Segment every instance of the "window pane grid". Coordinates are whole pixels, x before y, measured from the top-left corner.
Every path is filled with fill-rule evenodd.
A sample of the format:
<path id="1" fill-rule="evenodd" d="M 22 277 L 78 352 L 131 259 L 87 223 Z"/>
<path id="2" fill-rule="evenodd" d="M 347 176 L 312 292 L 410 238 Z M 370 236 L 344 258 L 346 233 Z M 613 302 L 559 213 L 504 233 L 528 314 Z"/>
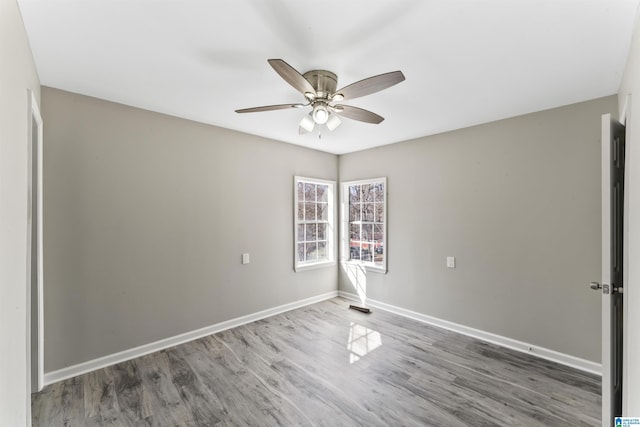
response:
<path id="1" fill-rule="evenodd" d="M 296 263 L 308 264 L 329 261 L 331 256 L 330 250 L 332 231 L 332 221 L 330 217 L 331 203 L 331 184 L 309 181 L 296 177 L 296 199 L 297 203 L 296 210 Z"/>
<path id="2" fill-rule="evenodd" d="M 382 264 L 384 260 L 384 238 L 385 210 L 384 183 L 377 181 L 367 183 L 347 185 L 348 209 L 349 257 L 348 259 L 365 263 Z"/>

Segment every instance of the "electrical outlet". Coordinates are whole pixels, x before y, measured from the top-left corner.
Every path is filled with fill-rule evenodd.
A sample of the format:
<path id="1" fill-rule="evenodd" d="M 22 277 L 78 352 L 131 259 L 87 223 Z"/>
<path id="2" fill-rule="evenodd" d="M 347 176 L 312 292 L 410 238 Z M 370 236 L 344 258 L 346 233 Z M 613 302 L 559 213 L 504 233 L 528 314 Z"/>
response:
<path id="1" fill-rule="evenodd" d="M 455 257 L 448 256 L 447 259 L 447 268 L 455 269 L 456 268 Z"/>
<path id="2" fill-rule="evenodd" d="M 250 262 L 250 254 L 248 253 L 243 253 L 242 256 L 242 264 L 249 264 Z"/>

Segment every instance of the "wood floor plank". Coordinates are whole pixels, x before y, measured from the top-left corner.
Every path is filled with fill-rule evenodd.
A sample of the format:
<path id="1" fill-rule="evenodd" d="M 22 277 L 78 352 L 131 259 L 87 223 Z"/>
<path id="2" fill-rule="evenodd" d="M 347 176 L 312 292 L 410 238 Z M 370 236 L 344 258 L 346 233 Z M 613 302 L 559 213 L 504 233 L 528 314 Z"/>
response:
<path id="1" fill-rule="evenodd" d="M 143 396 L 142 381 L 139 373 L 136 360 L 132 360 L 105 368 L 114 379 L 115 395 L 120 411 L 119 418 L 128 425 L 134 425 L 139 423 L 151 415 L 149 408 L 145 408 Z"/>
<path id="2" fill-rule="evenodd" d="M 52 419 L 51 407 L 54 403 L 52 394 L 57 385 L 54 384 L 44 387 L 40 392 L 31 394 L 32 410 L 32 425 L 35 426 L 46 425 L 48 419 Z"/>
<path id="3" fill-rule="evenodd" d="M 600 424 L 600 378 L 571 368 L 378 310 L 368 315 L 348 309 L 348 302 L 339 297 L 265 319 L 55 384 L 32 396 L 32 418 L 34 426 L 355 426 L 516 426 L 531 427 L 575 425 L 595 426 Z"/>
<path id="4" fill-rule="evenodd" d="M 252 365 L 253 369 L 260 369 L 261 374 L 271 386 L 279 395 L 284 396 L 293 403 L 299 413 L 309 418 L 310 423 L 320 425 L 355 425 L 359 423 L 366 425 L 377 425 L 377 417 L 361 404 L 358 399 L 354 399 L 348 394 L 313 375 L 298 365 L 292 363 L 288 360 L 284 359 L 273 363 L 267 368 L 262 366 L 259 360 L 254 361 Z"/>
<path id="5" fill-rule="evenodd" d="M 59 426 L 63 425 L 63 412 L 61 396 L 62 390 L 67 381 L 57 383 L 48 386 L 41 392 L 44 402 L 37 408 L 32 407 L 32 425 L 36 425 L 38 421 L 38 425 L 51 426 Z M 39 409 L 43 412 L 38 413 L 34 413 L 34 409 Z"/>
<path id="6" fill-rule="evenodd" d="M 33 426 L 39 425 L 43 425 L 45 421 L 41 418 L 47 414 L 49 414 L 46 405 L 52 401 L 49 397 L 52 386 L 45 386 L 40 392 L 31 394 L 31 401 L 32 423 Z"/>
<path id="7" fill-rule="evenodd" d="M 200 358 L 195 355 L 189 355 L 185 358 L 198 367 L 200 371 L 208 373 L 201 377 L 202 382 L 213 395 L 220 401 L 225 412 L 225 419 L 237 421 L 238 425 L 289 425 L 300 424 L 300 419 L 304 420 L 304 414 L 299 412 L 287 397 L 276 392 L 265 379 L 262 372 L 259 374 L 254 371 L 252 366 L 246 364 L 226 345 L 215 337 L 205 341 L 201 344 L 216 349 L 216 358 Z M 303 422 L 301 425 L 310 425 Z"/>
<path id="8" fill-rule="evenodd" d="M 203 386 L 198 376 L 194 371 L 186 358 L 190 355 L 184 347 L 176 347 L 165 352 L 167 358 L 168 372 L 170 379 L 182 400 L 188 409 L 195 425 L 216 425 L 221 419 L 219 412 L 211 402 L 214 396 L 207 391 Z"/>
<path id="9" fill-rule="evenodd" d="M 88 421 L 87 424 L 93 426 L 116 426 L 120 424 L 120 409 L 116 397 L 116 393 L 111 369 L 102 369 L 80 376 L 84 383 L 84 395 L 85 417 Z"/>
<path id="10" fill-rule="evenodd" d="M 153 414 L 153 425 L 174 426 L 193 426 L 198 425 L 192 416 L 191 412 L 183 400 L 177 387 L 170 377 L 170 364 L 166 352 L 162 351 L 137 359 L 137 365 L 142 381 L 142 388 L 146 406 L 148 406 Z"/>

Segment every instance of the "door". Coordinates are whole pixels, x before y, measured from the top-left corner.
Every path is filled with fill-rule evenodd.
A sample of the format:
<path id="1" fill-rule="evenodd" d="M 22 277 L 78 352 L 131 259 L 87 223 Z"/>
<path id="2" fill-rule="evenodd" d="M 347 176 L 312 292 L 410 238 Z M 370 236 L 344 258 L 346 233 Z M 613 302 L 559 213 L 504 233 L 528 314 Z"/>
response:
<path id="1" fill-rule="evenodd" d="M 602 297 L 602 427 L 613 427 L 614 417 L 622 415 L 622 372 L 623 350 L 623 276 L 624 172 L 624 140 L 625 130 L 623 125 L 612 119 L 610 114 L 604 114 L 602 118 L 602 274 L 600 283 L 594 281 L 590 287 L 601 291 Z"/>

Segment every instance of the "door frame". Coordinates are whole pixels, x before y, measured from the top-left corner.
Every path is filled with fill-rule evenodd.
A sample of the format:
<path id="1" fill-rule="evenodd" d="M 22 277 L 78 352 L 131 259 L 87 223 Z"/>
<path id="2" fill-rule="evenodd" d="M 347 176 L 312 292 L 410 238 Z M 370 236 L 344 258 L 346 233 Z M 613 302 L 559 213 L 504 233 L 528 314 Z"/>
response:
<path id="1" fill-rule="evenodd" d="M 629 199 L 629 190 L 631 182 L 630 177 L 629 147 L 631 139 L 630 136 L 630 126 L 627 126 L 627 119 L 631 116 L 632 98 L 632 94 L 627 94 L 624 100 L 619 120 L 625 127 L 625 151 L 625 166 L 624 209 L 624 230 L 629 230 Z M 628 376 L 628 364 L 631 359 L 628 353 L 629 346 L 625 344 L 623 350 L 623 390 L 622 403 L 623 415 L 628 414 L 629 407 L 627 400 L 629 383 L 631 380 Z M 628 285 L 629 263 L 628 252 L 629 245 L 628 232 L 625 231 L 623 239 L 623 262 L 625 267 L 623 271 L 623 282 Z M 623 309 L 623 321 L 624 333 L 623 342 L 628 344 L 629 329 L 628 316 L 630 299 L 626 297 Z"/>
<path id="2" fill-rule="evenodd" d="M 626 233 L 620 231 L 625 230 L 628 223 L 627 194 L 628 188 L 623 183 L 628 179 L 628 164 L 624 161 L 626 148 L 624 142 L 627 130 L 623 121 L 615 120 L 611 114 L 603 114 L 601 121 L 601 235 L 601 281 L 597 289 L 602 289 L 601 298 L 601 317 L 602 393 L 602 427 L 613 426 L 614 416 L 620 416 L 624 413 L 625 385 L 625 373 L 627 361 L 625 344 L 627 332 L 626 312 L 628 308 L 624 302 L 624 283 L 626 283 Z M 612 155 L 618 156 L 616 163 L 622 162 L 622 178 L 616 171 L 615 178 L 617 185 L 622 185 L 624 192 L 617 197 L 613 197 L 614 171 L 615 167 L 612 163 Z M 622 215 L 622 224 L 618 224 L 613 218 L 614 200 L 618 200 L 622 197 L 623 205 L 614 204 Z M 616 135 L 621 135 L 623 139 L 619 144 L 623 144 L 621 154 L 614 144 Z M 615 392 L 618 397 L 614 398 L 613 391 L 614 383 L 618 385 Z M 614 360 L 613 354 L 614 347 L 618 349 Z M 614 313 L 617 327 L 614 329 Z M 613 255 L 620 251 L 620 255 Z"/>
<path id="3" fill-rule="evenodd" d="M 611 210 L 610 189 L 611 125 L 612 118 L 611 114 L 603 114 L 601 120 L 602 135 L 601 140 L 601 244 L 601 284 L 611 284 L 610 267 L 611 262 L 610 255 L 611 236 L 610 232 Z M 610 388 L 611 376 L 610 333 L 611 329 L 610 300 L 609 295 L 601 295 L 601 339 L 602 385 L 601 389 L 602 409 L 602 427 L 610 427 L 612 421 L 611 394 Z"/>
<path id="4" fill-rule="evenodd" d="M 27 163 L 28 186 L 27 197 L 27 279 L 26 284 L 27 308 L 26 312 L 27 352 L 27 389 L 31 393 L 42 390 L 44 383 L 44 361 L 43 276 L 43 182 L 43 122 L 36 98 L 32 90 L 28 89 Z M 37 259 L 36 268 L 35 296 L 32 288 L 33 284 L 32 271 L 32 261 L 34 250 L 32 243 L 32 231 L 34 220 L 37 232 L 35 255 Z M 35 174 L 37 181 L 35 185 L 37 205 L 36 212 L 33 212 L 33 194 L 34 160 L 36 164 Z M 32 333 L 36 333 L 36 349 L 32 348 Z M 34 159 L 34 137 L 38 139 L 36 141 L 36 159 Z M 36 351 L 35 363 L 31 354 Z M 33 306 L 37 307 L 34 314 Z"/>

